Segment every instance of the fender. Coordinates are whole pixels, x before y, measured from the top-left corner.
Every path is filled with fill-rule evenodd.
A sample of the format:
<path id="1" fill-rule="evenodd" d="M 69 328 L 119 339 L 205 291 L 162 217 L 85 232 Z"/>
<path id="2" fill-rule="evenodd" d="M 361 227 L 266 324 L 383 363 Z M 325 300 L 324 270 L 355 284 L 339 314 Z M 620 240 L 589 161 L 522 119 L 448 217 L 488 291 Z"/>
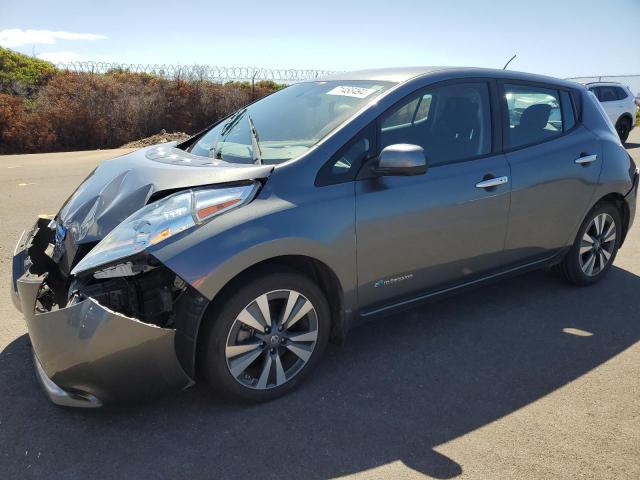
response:
<path id="1" fill-rule="evenodd" d="M 356 290 L 357 285 L 354 186 L 350 183 L 335 185 L 305 193 L 299 197 L 294 194 L 286 199 L 274 195 L 269 186 L 271 179 L 252 203 L 216 218 L 194 230 L 185 232 L 151 250 L 150 253 L 184 280 L 211 302 L 226 284 L 239 274 L 252 266 L 269 259 L 286 255 L 301 255 L 320 261 L 332 270 L 343 288 L 344 304 L 345 309 L 357 309 Z"/>

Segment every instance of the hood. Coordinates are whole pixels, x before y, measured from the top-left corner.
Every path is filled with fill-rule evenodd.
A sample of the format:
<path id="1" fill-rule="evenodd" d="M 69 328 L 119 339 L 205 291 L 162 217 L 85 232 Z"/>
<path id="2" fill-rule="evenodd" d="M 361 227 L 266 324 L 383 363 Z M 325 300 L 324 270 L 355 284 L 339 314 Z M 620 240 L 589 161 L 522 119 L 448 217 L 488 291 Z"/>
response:
<path id="1" fill-rule="evenodd" d="M 208 185 L 268 178 L 274 167 L 270 165 L 234 164 L 218 160 L 196 156 L 175 147 L 176 143 L 172 142 L 143 149 L 101 163 L 66 202 L 58 215 L 58 220 L 71 234 L 76 244 L 95 242 L 100 240 L 127 217 L 147 204 L 153 194 L 168 190 L 176 190 Z"/>

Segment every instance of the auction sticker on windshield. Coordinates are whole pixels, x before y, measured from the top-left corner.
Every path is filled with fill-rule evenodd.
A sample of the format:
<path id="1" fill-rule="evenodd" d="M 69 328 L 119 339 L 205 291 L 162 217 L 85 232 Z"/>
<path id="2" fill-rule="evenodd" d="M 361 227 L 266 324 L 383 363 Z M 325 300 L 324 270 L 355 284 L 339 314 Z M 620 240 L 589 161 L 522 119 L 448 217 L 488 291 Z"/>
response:
<path id="1" fill-rule="evenodd" d="M 377 89 L 351 86 L 338 86 L 327 92 L 327 95 L 348 96 L 362 99 L 367 97 L 377 91 Z"/>

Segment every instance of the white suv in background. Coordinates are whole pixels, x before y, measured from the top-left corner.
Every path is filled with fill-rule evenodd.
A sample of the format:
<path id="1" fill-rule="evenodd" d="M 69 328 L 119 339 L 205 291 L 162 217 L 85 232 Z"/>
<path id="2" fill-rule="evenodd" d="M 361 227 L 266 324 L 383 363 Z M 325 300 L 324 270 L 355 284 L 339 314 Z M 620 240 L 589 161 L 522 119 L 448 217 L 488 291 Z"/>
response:
<path id="1" fill-rule="evenodd" d="M 630 132 L 635 126 L 636 113 L 638 108 L 633 94 L 628 87 L 622 84 L 613 82 L 594 82 L 586 84 L 587 88 L 594 93 L 602 105 L 606 113 L 617 131 L 622 143 L 626 142 Z"/>

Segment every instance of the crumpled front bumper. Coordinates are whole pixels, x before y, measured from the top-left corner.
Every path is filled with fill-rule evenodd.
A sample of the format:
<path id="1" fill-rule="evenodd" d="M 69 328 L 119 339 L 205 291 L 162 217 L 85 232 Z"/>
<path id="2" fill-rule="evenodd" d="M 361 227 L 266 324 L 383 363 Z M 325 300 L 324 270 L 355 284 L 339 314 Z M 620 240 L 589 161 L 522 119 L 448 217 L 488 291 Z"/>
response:
<path id="1" fill-rule="evenodd" d="M 175 344 L 175 330 L 151 325 L 110 310 L 90 298 L 67 307 L 42 313 L 36 311 L 37 295 L 46 276 L 30 272 L 29 249 L 33 247 L 32 240 L 39 229 L 48 227 L 40 220 L 33 229 L 23 234 L 14 252 L 12 282 L 12 299 L 25 318 L 34 353 L 34 362 L 39 379 L 50 399 L 58 405 L 81 407 L 96 407 L 108 404 L 121 404 L 145 400 L 167 392 L 183 389 L 194 383 L 182 367 L 176 355 Z"/>

